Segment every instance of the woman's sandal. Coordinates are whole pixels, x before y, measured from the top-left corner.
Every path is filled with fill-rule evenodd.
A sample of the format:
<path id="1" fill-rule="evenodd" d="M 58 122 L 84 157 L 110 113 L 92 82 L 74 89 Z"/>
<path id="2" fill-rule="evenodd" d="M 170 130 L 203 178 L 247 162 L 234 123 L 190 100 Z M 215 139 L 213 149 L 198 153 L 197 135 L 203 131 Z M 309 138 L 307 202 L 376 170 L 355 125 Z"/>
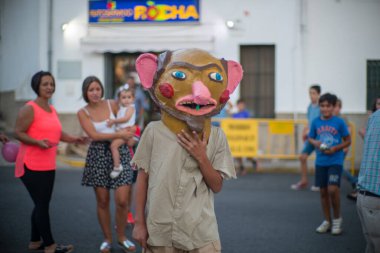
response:
<path id="1" fill-rule="evenodd" d="M 44 252 L 45 247 L 42 242 L 43 241 L 34 241 L 36 242 L 31 241 L 28 246 L 28 250 L 31 252 Z"/>
<path id="2" fill-rule="evenodd" d="M 111 244 L 109 242 L 106 241 L 102 242 L 102 243 L 100 247 L 100 253 L 110 253 L 111 251 Z"/>
<path id="3" fill-rule="evenodd" d="M 135 244 L 127 239 L 122 242 L 118 242 L 118 244 L 124 251 L 124 252 L 128 253 L 129 252 L 134 252 L 136 249 Z"/>
<path id="4" fill-rule="evenodd" d="M 57 246 L 54 248 L 45 247 L 45 248 L 44 252 L 47 253 L 69 253 L 73 251 L 74 249 L 73 245 L 69 245 L 55 244 Z"/>

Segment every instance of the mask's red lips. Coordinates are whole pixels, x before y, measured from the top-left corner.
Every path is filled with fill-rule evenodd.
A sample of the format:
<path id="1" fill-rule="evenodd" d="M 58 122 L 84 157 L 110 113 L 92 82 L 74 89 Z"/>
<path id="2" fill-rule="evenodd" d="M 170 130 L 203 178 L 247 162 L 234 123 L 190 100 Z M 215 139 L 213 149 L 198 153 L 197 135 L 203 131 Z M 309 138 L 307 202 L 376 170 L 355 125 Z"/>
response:
<path id="1" fill-rule="evenodd" d="M 188 95 L 190 96 L 183 97 L 177 101 L 175 107 L 179 110 L 186 113 L 197 116 L 204 115 L 214 110 L 215 109 L 217 104 L 215 100 L 211 98 L 207 99 L 209 100 L 203 102 L 205 103 L 199 104 L 194 101 L 194 97 L 192 95 Z"/>

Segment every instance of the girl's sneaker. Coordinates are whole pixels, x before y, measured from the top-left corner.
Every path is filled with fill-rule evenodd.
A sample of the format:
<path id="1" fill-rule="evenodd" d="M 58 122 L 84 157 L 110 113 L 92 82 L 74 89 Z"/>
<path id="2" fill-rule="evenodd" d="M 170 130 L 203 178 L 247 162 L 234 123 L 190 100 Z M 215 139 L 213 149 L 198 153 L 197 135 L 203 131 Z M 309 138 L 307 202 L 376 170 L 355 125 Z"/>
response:
<path id="1" fill-rule="evenodd" d="M 328 221 L 324 220 L 320 226 L 318 228 L 317 226 L 316 232 L 319 233 L 324 233 L 328 232 L 331 228 L 331 223 Z"/>
<path id="2" fill-rule="evenodd" d="M 122 165 L 121 164 L 117 167 L 114 167 L 111 173 L 110 172 L 110 177 L 113 179 L 117 178 L 119 176 L 123 169 Z"/>
<path id="3" fill-rule="evenodd" d="M 341 217 L 337 219 L 333 219 L 332 229 L 331 233 L 334 235 L 338 235 L 342 233 L 342 219 Z"/>

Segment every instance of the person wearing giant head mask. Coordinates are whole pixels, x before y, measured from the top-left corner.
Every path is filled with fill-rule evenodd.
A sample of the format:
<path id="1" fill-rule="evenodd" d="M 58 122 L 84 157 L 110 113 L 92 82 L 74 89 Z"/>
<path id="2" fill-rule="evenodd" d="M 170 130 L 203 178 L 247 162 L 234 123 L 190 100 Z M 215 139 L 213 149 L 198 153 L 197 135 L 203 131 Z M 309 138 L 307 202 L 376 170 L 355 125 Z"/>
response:
<path id="1" fill-rule="evenodd" d="M 221 248 L 214 208 L 214 193 L 221 191 L 223 179 L 236 178 L 232 156 L 225 136 L 221 128 L 211 126 L 211 116 L 218 114 L 242 79 L 243 71 L 240 64 L 230 60 L 218 59 L 203 50 L 195 49 L 168 51 L 156 56 L 148 53 L 140 55 L 136 62 L 136 68 L 143 86 L 161 110 L 161 120 L 149 124 L 144 131 L 132 163 L 139 168 L 137 183 L 136 208 L 136 221 L 133 236 L 147 252 L 166 252 L 168 247 L 173 252 L 220 252 Z"/>

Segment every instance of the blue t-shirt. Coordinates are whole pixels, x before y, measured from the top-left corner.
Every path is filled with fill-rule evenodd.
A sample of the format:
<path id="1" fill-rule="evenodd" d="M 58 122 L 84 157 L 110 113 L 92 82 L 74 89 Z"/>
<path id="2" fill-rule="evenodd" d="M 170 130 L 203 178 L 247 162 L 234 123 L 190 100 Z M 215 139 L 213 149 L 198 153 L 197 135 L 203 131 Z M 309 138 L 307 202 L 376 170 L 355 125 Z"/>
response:
<path id="1" fill-rule="evenodd" d="M 136 84 L 135 87 L 135 102 L 136 116 L 137 118 L 142 107 L 145 111 L 146 111 L 150 109 L 149 106 L 149 102 L 148 104 L 147 99 L 143 90 L 140 85 Z"/>
<path id="2" fill-rule="evenodd" d="M 225 107 L 223 107 L 219 114 L 218 114 L 212 117 L 214 118 L 223 119 L 223 118 L 227 118 L 229 116 Z M 211 122 L 213 126 L 221 127 L 220 126 L 220 121 L 213 121 Z"/>
<path id="3" fill-rule="evenodd" d="M 309 126 L 310 126 L 313 120 L 319 117 L 320 117 L 320 108 L 318 104 L 314 104 L 310 103 L 307 109 L 307 117 Z"/>
<path id="4" fill-rule="evenodd" d="M 349 134 L 348 129 L 344 121 L 338 117 L 334 116 L 326 120 L 319 117 L 313 120 L 310 128 L 309 137 L 317 140 L 325 144 L 330 148 L 333 146 L 339 145 L 342 141 L 342 137 L 347 137 Z M 344 157 L 344 153 L 342 149 L 330 155 L 322 153 L 319 149 L 316 149 L 316 154 L 317 156 L 316 161 L 316 165 L 321 166 L 339 165 L 343 165 Z"/>
<path id="5" fill-rule="evenodd" d="M 232 118 L 250 118 L 250 114 L 248 110 L 243 110 L 243 111 L 235 113 L 232 115 Z"/>
<path id="6" fill-rule="evenodd" d="M 228 116 L 227 109 L 224 107 L 223 107 L 219 114 L 218 114 L 212 117 L 217 118 L 227 118 Z"/>

